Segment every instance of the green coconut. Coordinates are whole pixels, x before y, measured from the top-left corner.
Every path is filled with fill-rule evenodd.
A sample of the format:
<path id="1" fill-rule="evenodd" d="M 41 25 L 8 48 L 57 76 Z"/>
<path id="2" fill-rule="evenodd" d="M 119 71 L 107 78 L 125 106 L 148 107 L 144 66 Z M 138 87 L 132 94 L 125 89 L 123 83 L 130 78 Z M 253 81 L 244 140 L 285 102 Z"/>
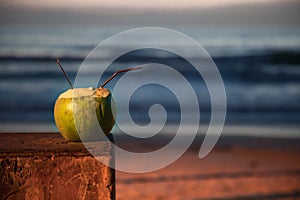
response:
<path id="1" fill-rule="evenodd" d="M 71 88 L 59 96 L 55 103 L 54 110 L 54 114 L 55 122 L 60 132 L 65 139 L 76 142 L 79 141 L 91 141 L 100 140 L 110 133 L 115 123 L 114 117 L 116 113 L 115 104 L 110 91 L 103 87 L 119 73 L 124 73 L 133 70 L 141 69 L 141 67 L 130 68 L 117 71 L 111 76 L 98 88 L 74 88 L 71 82 L 60 63 L 59 59 L 56 60 Z"/>
<path id="2" fill-rule="evenodd" d="M 109 134 L 113 127 L 115 122 L 113 113 L 112 104 L 114 104 L 111 94 L 109 90 L 105 88 L 99 88 L 95 89 L 91 88 L 73 88 L 75 89 L 70 89 L 60 95 L 56 101 L 54 108 L 54 114 L 55 122 L 60 132 L 64 138 L 70 141 L 88 141 L 101 140 L 104 136 Z"/>

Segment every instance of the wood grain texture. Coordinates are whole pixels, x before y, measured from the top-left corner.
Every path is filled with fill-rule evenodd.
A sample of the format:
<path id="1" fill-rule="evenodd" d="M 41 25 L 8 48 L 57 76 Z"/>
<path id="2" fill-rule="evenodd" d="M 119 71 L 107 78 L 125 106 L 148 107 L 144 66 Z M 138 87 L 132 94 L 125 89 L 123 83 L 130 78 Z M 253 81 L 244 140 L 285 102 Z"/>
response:
<path id="1" fill-rule="evenodd" d="M 0 143 L 0 199 L 24 199 L 28 200 L 77 199 L 81 200 L 88 199 L 110 200 L 115 198 L 115 171 L 100 162 L 89 154 L 82 143 L 73 143 L 65 141 L 58 133 L 0 133 L 1 142 Z M 112 162 L 111 149 L 109 142 L 100 142 L 97 148 L 101 150 L 97 156 L 108 162 Z"/>

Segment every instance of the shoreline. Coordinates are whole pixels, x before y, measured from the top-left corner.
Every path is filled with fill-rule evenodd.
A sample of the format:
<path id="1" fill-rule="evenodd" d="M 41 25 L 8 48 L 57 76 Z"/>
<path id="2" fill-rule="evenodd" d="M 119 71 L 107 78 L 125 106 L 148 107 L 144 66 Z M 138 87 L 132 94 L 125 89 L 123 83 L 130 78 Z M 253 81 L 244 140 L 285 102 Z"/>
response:
<path id="1" fill-rule="evenodd" d="M 221 136 L 232 137 L 234 136 L 267 138 L 283 138 L 300 139 L 300 124 L 261 124 L 257 125 L 253 124 L 226 124 L 223 129 Z M 57 126 L 53 123 L 6 123 L 0 122 L 0 132 L 32 132 L 58 132 Z M 163 135 L 172 135 L 176 130 L 176 125 L 171 125 L 166 128 L 166 131 L 163 132 Z M 204 124 L 199 127 L 197 136 L 202 136 L 206 133 L 208 125 Z M 123 135 L 119 129 L 115 128 L 111 131 L 113 135 Z M 189 135 L 189 126 L 186 126 L 185 131 Z"/>

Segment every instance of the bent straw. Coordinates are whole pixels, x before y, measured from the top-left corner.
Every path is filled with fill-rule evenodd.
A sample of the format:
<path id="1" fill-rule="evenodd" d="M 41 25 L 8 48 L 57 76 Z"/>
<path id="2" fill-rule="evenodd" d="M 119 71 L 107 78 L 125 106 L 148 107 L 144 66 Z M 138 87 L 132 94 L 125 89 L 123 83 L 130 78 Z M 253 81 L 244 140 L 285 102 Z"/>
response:
<path id="1" fill-rule="evenodd" d="M 135 68 L 130 68 L 122 70 L 120 70 L 116 71 L 113 75 L 108 78 L 105 82 L 101 84 L 100 88 L 102 88 L 110 81 L 116 76 L 120 73 L 124 73 L 132 70 L 138 70 L 142 68 L 143 67 L 133 67 Z"/>

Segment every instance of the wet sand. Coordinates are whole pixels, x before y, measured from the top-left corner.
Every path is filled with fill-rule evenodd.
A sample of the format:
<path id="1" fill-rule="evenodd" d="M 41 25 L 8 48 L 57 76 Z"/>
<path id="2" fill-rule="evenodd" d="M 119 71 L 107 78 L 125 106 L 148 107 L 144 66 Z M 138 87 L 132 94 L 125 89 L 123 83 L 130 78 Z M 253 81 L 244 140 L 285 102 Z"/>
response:
<path id="1" fill-rule="evenodd" d="M 181 199 L 185 200 L 204 199 L 296 199 L 300 198 L 300 139 L 267 138 L 251 137 L 241 137 L 221 137 L 217 145 L 209 155 L 203 159 L 198 159 L 198 151 L 203 138 L 198 137 L 190 148 L 182 157 L 172 164 L 160 170 L 150 173 L 134 174 L 116 171 L 116 195 L 118 200 L 137 199 L 168 199 L 172 200 Z M 135 146 L 137 150 L 141 146 L 145 147 L 148 144 L 136 144 L 127 139 L 121 138 L 117 138 L 119 144 L 125 147 Z M 155 145 L 161 146 L 162 140 Z"/>

